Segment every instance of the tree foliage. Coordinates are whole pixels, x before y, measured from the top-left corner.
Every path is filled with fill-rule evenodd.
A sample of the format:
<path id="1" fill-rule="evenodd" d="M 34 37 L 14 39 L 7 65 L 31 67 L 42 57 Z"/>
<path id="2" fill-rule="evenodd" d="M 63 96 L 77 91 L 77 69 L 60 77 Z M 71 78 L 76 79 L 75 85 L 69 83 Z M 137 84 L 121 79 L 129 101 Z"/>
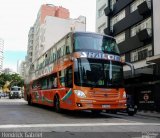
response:
<path id="1" fill-rule="evenodd" d="M 12 83 L 10 85 L 12 86 L 16 85 L 22 87 L 24 85 L 24 81 L 20 75 L 16 73 L 14 74 L 7 74 L 4 73 L 0 74 L 0 87 L 3 87 L 7 80 L 8 81 Z"/>

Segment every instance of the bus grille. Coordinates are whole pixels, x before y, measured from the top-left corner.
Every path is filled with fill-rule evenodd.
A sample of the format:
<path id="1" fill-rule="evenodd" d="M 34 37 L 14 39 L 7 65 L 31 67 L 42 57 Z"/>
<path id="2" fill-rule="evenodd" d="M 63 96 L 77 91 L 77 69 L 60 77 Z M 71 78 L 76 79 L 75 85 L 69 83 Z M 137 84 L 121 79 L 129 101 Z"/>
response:
<path id="1" fill-rule="evenodd" d="M 117 92 L 100 92 L 94 91 L 96 92 L 89 92 L 90 97 L 101 98 L 118 98 L 119 97 L 119 93 Z"/>

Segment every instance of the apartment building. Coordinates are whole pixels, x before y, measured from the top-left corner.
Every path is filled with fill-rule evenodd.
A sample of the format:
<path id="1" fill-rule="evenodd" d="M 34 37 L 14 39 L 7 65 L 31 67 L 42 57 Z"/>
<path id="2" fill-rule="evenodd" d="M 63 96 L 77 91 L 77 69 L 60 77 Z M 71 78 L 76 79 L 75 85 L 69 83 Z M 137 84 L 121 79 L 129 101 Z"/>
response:
<path id="1" fill-rule="evenodd" d="M 160 41 L 159 37 L 160 35 L 160 16 L 158 15 L 159 11 L 160 1 L 156 0 L 107 0 L 106 8 L 104 10 L 106 16 L 107 22 L 107 26 L 104 30 L 105 34 L 114 36 L 118 44 L 121 54 L 122 60 L 133 63 L 135 69 L 135 73 L 134 77 L 130 77 L 130 72 L 128 67 L 124 67 L 124 74 L 126 78 L 126 85 L 127 89 L 130 94 L 134 95 L 136 104 L 139 106 L 139 109 L 152 110 L 159 110 L 160 104 L 160 93 L 159 95 L 160 87 L 160 45 L 159 47 Z M 98 0 L 96 1 L 102 1 Z"/>
<path id="2" fill-rule="evenodd" d="M 96 32 L 102 34 L 104 34 L 104 30 L 108 25 L 107 19 L 105 15 L 104 10 L 107 6 L 108 8 L 108 1 L 106 0 L 97 0 L 96 3 Z"/>
<path id="3" fill-rule="evenodd" d="M 28 63 L 32 63 L 33 49 L 34 33 L 34 27 L 30 27 L 30 29 L 28 35 L 28 40 L 27 53 L 27 58 L 26 56 Z"/>
<path id="4" fill-rule="evenodd" d="M 25 61 L 19 60 L 17 62 L 17 73 L 19 73 L 22 78 L 26 77 L 24 76 L 25 74 L 24 75 L 25 71 Z"/>
<path id="5" fill-rule="evenodd" d="M 33 43 L 33 50 L 32 55 L 33 55 L 32 59 L 33 61 L 37 59 L 40 55 L 40 50 L 42 46 L 43 48 L 43 44 L 42 44 L 44 40 L 44 38 L 40 37 L 45 33 L 45 29 L 42 27 L 44 26 L 46 17 L 50 16 L 51 17 L 55 17 L 63 19 L 68 19 L 70 15 L 69 10 L 62 7 L 55 6 L 51 4 L 45 4 L 41 6 L 39 11 L 38 12 L 36 20 L 33 26 L 34 30 L 34 33 L 33 38 L 34 36 Z"/>
<path id="6" fill-rule="evenodd" d="M 26 66 L 25 71 L 25 77 L 28 81 L 33 77 L 34 79 L 34 72 L 36 69 L 36 60 L 42 55 L 57 42 L 65 35 L 69 32 L 74 31 L 86 31 L 86 17 L 82 16 L 77 17 L 79 18 L 74 19 L 70 18 L 70 15 L 69 10 L 62 7 L 55 6 L 51 4 L 45 4 L 43 5 L 42 5 L 37 15 L 37 16 L 36 20 L 34 24 L 30 29 L 28 36 L 28 42 L 27 55 L 25 61 L 26 61 L 25 66 Z M 33 75 L 31 78 L 31 74 Z"/>

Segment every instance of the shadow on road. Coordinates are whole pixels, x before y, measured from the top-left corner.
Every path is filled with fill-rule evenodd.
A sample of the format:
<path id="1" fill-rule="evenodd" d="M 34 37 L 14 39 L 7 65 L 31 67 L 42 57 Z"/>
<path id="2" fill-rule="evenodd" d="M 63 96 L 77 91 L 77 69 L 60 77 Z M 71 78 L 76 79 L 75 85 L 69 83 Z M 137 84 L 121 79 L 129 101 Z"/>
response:
<path id="1" fill-rule="evenodd" d="M 49 107 L 44 105 L 33 104 L 35 105 L 32 105 L 32 107 L 39 108 L 46 110 L 50 112 L 55 112 L 53 113 L 59 114 L 68 118 L 76 119 L 85 118 L 85 119 L 90 118 L 90 119 L 92 118 L 96 119 L 95 118 L 101 119 L 100 118 L 104 119 L 105 118 L 121 118 L 123 117 L 113 116 L 113 114 L 111 114 L 107 113 L 107 115 L 103 110 L 102 113 L 98 114 L 93 114 L 90 110 L 78 111 L 64 110 L 63 109 L 61 113 L 57 113 L 53 107 Z M 126 115 L 127 117 L 127 114 Z"/>

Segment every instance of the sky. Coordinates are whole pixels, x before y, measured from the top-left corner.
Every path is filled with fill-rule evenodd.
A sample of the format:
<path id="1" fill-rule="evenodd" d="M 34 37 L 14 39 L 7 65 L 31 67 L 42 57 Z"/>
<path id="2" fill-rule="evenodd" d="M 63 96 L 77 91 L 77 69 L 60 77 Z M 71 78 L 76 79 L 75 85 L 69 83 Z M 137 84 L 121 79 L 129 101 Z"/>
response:
<path id="1" fill-rule="evenodd" d="M 86 30 L 89 31 L 94 32 L 95 30 L 96 8 L 96 0 L 0 0 L 0 36 L 4 41 L 4 55 L 3 68 L 10 68 L 14 70 L 15 72 L 17 69 L 17 61 L 20 60 L 24 60 L 26 55 L 28 37 L 28 33 L 31 26 L 33 26 L 37 16 L 37 14 L 42 4 L 52 4 L 56 6 L 61 6 L 65 8 L 69 9 L 71 18 L 76 18 L 80 16 L 81 15 L 86 16 L 86 23 L 87 21 Z"/>

